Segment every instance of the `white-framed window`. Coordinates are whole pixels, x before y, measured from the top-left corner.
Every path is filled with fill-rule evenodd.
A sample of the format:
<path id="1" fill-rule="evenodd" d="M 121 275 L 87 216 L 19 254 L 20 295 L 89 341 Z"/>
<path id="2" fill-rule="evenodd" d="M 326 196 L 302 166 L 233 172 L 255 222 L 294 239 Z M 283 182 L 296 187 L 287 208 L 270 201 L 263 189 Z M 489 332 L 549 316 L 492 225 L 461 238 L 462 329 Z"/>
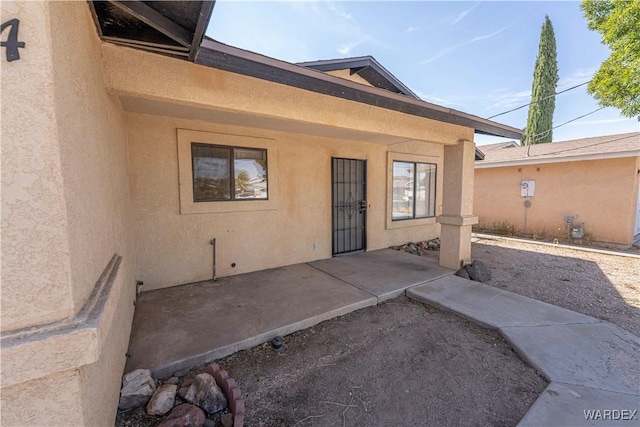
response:
<path id="1" fill-rule="evenodd" d="M 392 200 L 391 219 L 394 221 L 434 217 L 436 210 L 436 187 L 437 165 L 433 163 L 411 162 L 406 161 L 394 160 L 392 171 Z"/>

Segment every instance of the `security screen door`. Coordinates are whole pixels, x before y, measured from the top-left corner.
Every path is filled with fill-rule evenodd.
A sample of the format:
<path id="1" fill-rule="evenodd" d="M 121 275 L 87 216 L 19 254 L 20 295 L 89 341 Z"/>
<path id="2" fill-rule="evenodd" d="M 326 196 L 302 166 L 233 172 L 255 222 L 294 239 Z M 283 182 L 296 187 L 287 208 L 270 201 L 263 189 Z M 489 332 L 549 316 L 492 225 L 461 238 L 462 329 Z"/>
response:
<path id="1" fill-rule="evenodd" d="M 367 206 L 366 195 L 366 160 L 332 158 L 332 219 L 333 241 L 333 255 L 336 255 L 366 250 L 366 210 Z"/>

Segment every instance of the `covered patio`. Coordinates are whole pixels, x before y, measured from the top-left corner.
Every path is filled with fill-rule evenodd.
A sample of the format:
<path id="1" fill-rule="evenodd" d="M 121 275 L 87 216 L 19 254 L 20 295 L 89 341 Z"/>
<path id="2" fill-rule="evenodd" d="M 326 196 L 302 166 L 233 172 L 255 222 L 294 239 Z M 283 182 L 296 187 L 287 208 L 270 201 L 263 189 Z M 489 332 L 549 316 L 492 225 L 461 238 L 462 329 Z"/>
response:
<path id="1" fill-rule="evenodd" d="M 283 336 L 327 320 L 403 294 L 408 289 L 454 273 L 449 269 L 439 267 L 435 261 L 389 249 L 375 251 L 282 267 L 185 285 L 146 292 L 138 296 L 125 373 L 140 368 L 150 369 L 156 377 L 163 378 L 181 369 L 208 362 L 268 341 L 279 335 Z"/>

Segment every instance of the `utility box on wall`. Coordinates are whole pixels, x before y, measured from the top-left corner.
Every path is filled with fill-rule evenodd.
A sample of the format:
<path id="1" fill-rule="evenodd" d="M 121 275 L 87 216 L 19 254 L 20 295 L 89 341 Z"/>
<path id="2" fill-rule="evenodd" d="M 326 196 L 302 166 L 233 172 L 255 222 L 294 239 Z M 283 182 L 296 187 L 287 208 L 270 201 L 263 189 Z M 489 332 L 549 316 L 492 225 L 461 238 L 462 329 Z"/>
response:
<path id="1" fill-rule="evenodd" d="M 534 196 L 535 188 L 535 180 L 522 180 L 520 185 L 521 191 L 521 197 L 532 197 Z"/>
<path id="2" fill-rule="evenodd" d="M 576 239 L 580 239 L 584 237 L 584 224 L 582 223 L 574 223 L 571 230 L 571 234 L 572 238 Z"/>

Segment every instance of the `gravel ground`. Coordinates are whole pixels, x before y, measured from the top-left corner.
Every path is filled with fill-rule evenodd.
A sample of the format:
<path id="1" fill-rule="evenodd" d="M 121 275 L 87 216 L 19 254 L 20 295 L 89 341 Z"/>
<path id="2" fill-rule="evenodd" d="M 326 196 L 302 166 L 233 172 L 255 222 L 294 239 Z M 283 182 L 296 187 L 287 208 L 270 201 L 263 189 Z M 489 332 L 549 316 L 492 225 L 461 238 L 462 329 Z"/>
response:
<path id="1" fill-rule="evenodd" d="M 534 242 L 520 241 L 490 236 L 475 236 L 472 241 L 472 255 L 485 263 L 492 273 L 493 277 L 487 284 L 608 321 L 640 337 L 640 258 L 629 257 L 591 252 L 559 246 L 542 245 Z M 628 253 L 639 253 L 639 250 L 629 250 Z"/>

